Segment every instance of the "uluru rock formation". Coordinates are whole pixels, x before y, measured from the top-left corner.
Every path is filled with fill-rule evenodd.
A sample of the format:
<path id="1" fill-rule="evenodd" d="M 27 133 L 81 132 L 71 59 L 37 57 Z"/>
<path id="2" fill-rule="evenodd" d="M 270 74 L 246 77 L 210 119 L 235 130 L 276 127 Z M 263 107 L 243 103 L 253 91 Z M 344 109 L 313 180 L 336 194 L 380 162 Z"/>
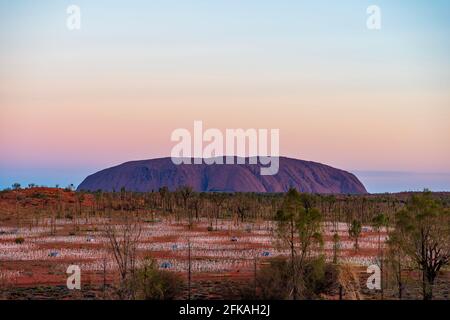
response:
<path id="1" fill-rule="evenodd" d="M 282 157 L 279 160 L 279 172 L 273 176 L 260 176 L 260 164 L 249 164 L 247 158 L 245 164 L 210 165 L 202 164 L 198 165 L 190 164 L 175 165 L 170 158 L 166 158 L 128 162 L 114 167 L 103 170 L 89 176 L 79 185 L 78 190 L 91 191 L 101 190 L 106 191 L 118 191 L 124 188 L 129 191 L 144 192 L 157 191 L 162 187 L 168 187 L 171 191 L 183 186 L 191 186 L 195 191 L 204 192 L 245 192 L 272 193 L 285 192 L 294 187 L 301 192 L 327 194 L 363 194 L 367 193 L 363 184 L 351 173 L 318 163 Z"/>

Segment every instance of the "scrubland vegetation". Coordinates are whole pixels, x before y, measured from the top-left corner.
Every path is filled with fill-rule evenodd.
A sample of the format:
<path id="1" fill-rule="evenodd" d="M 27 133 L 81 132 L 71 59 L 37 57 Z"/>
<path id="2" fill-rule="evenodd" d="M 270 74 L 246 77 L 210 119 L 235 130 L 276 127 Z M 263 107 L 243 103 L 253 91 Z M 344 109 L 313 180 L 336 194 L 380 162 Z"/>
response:
<path id="1" fill-rule="evenodd" d="M 187 186 L 173 192 L 164 187 L 156 192 L 138 193 L 121 190 L 117 192 L 75 192 L 70 188 L 41 188 L 31 185 L 24 190 L 16 183 L 11 190 L 0 191 L 0 298 L 137 299 L 436 299 L 448 299 L 450 288 L 450 194 L 429 192 L 374 195 L 310 195 L 291 190 L 285 194 L 253 194 L 197 193 Z M 66 269 L 71 264 L 79 265 L 82 271 L 82 290 L 71 292 L 65 289 Z M 378 265 L 381 271 L 381 289 L 369 290 L 365 283 L 369 275 L 366 270 L 369 265 Z"/>

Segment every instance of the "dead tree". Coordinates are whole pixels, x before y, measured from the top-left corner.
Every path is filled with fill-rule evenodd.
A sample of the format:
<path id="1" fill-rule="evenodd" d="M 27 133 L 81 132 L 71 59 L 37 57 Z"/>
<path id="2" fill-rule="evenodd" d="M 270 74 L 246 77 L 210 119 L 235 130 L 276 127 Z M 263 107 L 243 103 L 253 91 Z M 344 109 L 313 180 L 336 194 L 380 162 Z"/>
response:
<path id="1" fill-rule="evenodd" d="M 126 293 L 130 293 L 129 290 L 125 290 L 124 286 L 129 275 L 133 275 L 136 268 L 137 250 L 137 246 L 141 235 L 142 229 L 141 222 L 137 219 L 131 219 L 127 217 L 125 220 L 124 224 L 118 225 L 114 225 L 108 224 L 105 228 L 106 237 L 108 238 L 110 247 L 111 250 L 120 275 L 121 290 L 119 290 L 119 294 L 122 298 L 126 297 Z"/>

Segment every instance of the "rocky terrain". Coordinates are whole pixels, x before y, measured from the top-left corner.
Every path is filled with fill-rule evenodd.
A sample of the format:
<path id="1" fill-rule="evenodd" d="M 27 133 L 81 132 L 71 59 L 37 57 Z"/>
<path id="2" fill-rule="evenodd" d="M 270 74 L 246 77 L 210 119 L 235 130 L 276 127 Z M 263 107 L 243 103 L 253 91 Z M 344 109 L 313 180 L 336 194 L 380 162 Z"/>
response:
<path id="1" fill-rule="evenodd" d="M 106 191 L 118 191 L 123 188 L 129 191 L 145 192 L 156 191 L 163 187 L 168 187 L 171 191 L 183 186 L 190 186 L 197 192 L 247 192 L 270 193 L 285 192 L 291 188 L 295 188 L 302 192 L 326 194 L 366 194 L 367 192 L 363 184 L 351 173 L 319 163 L 281 157 L 279 167 L 279 172 L 273 176 L 260 176 L 260 164 L 251 165 L 246 158 L 246 164 L 215 165 L 190 165 L 186 164 L 175 165 L 170 158 L 166 158 L 128 162 L 90 175 L 79 185 L 78 190 L 91 191 L 101 190 Z"/>

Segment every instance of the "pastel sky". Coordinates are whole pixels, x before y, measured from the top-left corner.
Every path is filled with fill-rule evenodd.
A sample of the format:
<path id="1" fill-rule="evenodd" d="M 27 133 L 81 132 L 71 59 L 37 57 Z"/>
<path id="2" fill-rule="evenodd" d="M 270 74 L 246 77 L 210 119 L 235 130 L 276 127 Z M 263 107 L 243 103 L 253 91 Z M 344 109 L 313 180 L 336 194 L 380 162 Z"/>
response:
<path id="1" fill-rule="evenodd" d="M 340 1 L 260 0 L 128 0 L 14 1 L 0 0 L 0 189 L 9 186 L 14 182 L 53 185 L 79 184 L 85 176 L 103 168 L 131 160 L 169 156 L 173 144 L 170 140 L 171 131 L 178 128 L 192 129 L 194 120 L 202 120 L 206 128 L 279 128 L 281 153 L 287 156 L 324 163 L 356 173 L 372 192 L 431 189 L 450 190 L 450 0 L 344 0 Z M 378 31 L 368 30 L 366 8 L 374 3 L 382 9 L 382 28 Z M 66 26 L 67 6 L 75 4 L 81 8 L 81 31 L 69 31 Z"/>

